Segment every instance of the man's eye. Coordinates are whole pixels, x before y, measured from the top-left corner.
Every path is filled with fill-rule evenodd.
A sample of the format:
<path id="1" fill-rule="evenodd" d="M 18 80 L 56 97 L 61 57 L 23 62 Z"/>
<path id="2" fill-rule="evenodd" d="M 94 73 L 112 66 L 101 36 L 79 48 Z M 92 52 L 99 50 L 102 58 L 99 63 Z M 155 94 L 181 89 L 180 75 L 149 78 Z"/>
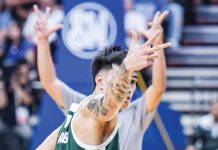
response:
<path id="1" fill-rule="evenodd" d="M 132 79 L 131 84 L 135 84 L 136 82 L 137 81 L 133 80 Z"/>

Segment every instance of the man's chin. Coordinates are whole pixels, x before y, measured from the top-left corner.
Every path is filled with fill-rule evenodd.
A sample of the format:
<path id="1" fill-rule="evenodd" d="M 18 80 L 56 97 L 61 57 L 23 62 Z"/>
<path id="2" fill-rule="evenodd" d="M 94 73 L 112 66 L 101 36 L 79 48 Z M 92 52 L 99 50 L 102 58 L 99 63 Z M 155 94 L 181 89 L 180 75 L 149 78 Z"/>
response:
<path id="1" fill-rule="evenodd" d="M 121 110 L 126 109 L 127 109 L 130 103 L 131 102 L 126 102 L 122 105 Z"/>

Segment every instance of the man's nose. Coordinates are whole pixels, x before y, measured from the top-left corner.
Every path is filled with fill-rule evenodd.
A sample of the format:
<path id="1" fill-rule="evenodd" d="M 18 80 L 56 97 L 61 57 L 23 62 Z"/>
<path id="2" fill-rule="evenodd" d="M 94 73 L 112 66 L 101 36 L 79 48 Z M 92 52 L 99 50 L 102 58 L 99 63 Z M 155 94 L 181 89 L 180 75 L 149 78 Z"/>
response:
<path id="1" fill-rule="evenodd" d="M 131 90 L 129 90 L 129 94 L 131 94 Z"/>

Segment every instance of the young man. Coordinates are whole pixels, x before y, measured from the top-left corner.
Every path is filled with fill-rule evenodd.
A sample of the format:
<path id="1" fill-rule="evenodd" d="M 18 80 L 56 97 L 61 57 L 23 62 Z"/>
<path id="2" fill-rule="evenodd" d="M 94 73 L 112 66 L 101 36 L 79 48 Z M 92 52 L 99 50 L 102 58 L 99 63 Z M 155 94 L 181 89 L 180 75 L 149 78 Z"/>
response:
<path id="1" fill-rule="evenodd" d="M 153 64 L 166 66 L 164 61 L 163 52 L 157 51 L 170 46 L 170 43 L 162 44 L 161 41 L 151 49 L 151 45 L 162 32 L 158 31 L 153 35 L 155 28 L 150 30 L 150 36 L 148 36 L 149 40 L 145 43 L 141 45 L 137 45 L 137 34 L 132 30 L 132 39 L 128 53 L 126 57 L 124 53 L 120 51 L 110 52 L 108 58 L 118 58 L 116 59 L 112 59 L 110 63 L 105 66 L 98 67 L 97 71 L 94 71 L 94 78 L 96 85 L 94 93 L 85 100 L 83 100 L 79 107 L 75 105 L 71 105 L 67 118 L 60 130 L 59 137 L 57 143 L 57 149 L 66 148 L 93 149 L 99 149 L 103 148 L 110 149 L 118 149 L 118 143 L 117 122 L 121 120 L 117 115 L 121 108 L 126 108 L 129 104 L 136 86 L 137 75 L 136 71 Z M 69 101 L 68 97 L 71 90 L 56 77 L 55 70 L 50 57 L 50 53 L 48 43 L 48 36 L 53 32 L 61 28 L 61 24 L 48 29 L 46 22 L 46 19 L 49 14 L 49 9 L 46 10 L 45 16 L 41 16 L 37 7 L 35 7 L 35 12 L 38 16 L 38 20 L 35 27 L 38 39 L 38 60 L 39 58 L 38 64 L 40 76 L 43 85 L 47 91 L 61 107 L 64 101 Z M 145 106 L 145 102 L 141 100 L 141 104 L 144 105 L 144 109 L 139 112 L 134 110 L 139 106 L 135 104 L 130 105 L 135 109 L 127 109 L 126 113 L 130 114 L 135 113 L 132 117 L 143 112 L 144 115 L 155 110 L 159 102 L 160 97 L 165 89 L 165 67 L 152 69 L 164 76 L 155 77 L 159 81 L 154 81 L 153 86 L 150 87 L 144 97 L 145 97 L 151 100 Z M 141 117 L 137 119 L 138 127 L 146 128 L 146 126 L 142 126 L 143 119 Z M 103 55 L 99 55 L 93 62 L 93 66 L 95 66 L 95 62 L 98 62 L 99 56 L 102 60 Z M 156 16 L 156 22 L 160 16 L 160 12 Z M 158 61 L 154 61 L 157 57 L 161 57 Z M 131 118 L 123 118 L 124 122 Z M 74 108 L 77 110 L 75 115 Z M 154 21 L 153 25 L 157 25 Z M 47 64 L 46 68 L 43 64 Z M 125 122 L 121 125 L 124 126 Z M 162 84 L 163 86 L 158 86 Z"/>

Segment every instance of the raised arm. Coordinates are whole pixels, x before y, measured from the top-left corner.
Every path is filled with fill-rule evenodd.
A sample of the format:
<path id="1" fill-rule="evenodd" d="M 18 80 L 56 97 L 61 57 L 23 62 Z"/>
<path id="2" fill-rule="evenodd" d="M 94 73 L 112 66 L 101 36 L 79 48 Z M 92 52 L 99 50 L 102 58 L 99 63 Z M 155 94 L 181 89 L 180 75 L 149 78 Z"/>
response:
<path id="1" fill-rule="evenodd" d="M 154 110 L 158 107 L 161 97 L 165 91 L 166 86 L 167 82 L 166 75 L 166 64 L 165 57 L 163 49 L 162 49 L 159 51 L 155 52 L 158 57 L 154 62 L 152 66 L 152 85 L 147 89 L 146 94 L 146 109 L 149 113 L 150 112 Z M 154 40 L 153 45 L 153 46 L 157 46 L 163 43 L 164 33 L 163 29 L 161 25 L 163 21 L 167 16 L 168 15 L 168 11 L 164 11 L 163 13 L 157 12 L 155 15 L 151 24 L 151 28 L 146 32 L 144 33 L 148 38 L 153 35 L 151 34 L 159 30 L 161 31 L 161 34 Z"/>
<path id="2" fill-rule="evenodd" d="M 37 59 L 37 63 L 39 72 L 39 76 L 42 84 L 45 89 L 48 93 L 56 102 L 59 106 L 64 107 L 63 98 L 61 90 L 61 81 L 57 78 L 55 68 L 52 59 L 49 44 L 48 38 L 50 34 L 57 31 L 63 26 L 59 24 L 52 27 L 48 27 L 48 23 L 47 22 L 50 12 L 50 8 L 48 7 L 47 6 L 45 14 L 42 14 L 39 9 L 38 6 L 34 5 L 34 11 L 37 18 L 35 26 L 35 30 L 37 38 L 37 55 L 38 53 Z"/>
<path id="3" fill-rule="evenodd" d="M 92 112 L 93 112 L 94 117 L 102 121 L 109 121 L 114 118 L 116 114 L 120 111 L 121 107 L 127 99 L 129 95 L 130 90 L 130 86 L 132 78 L 132 73 L 136 71 L 140 70 L 152 64 L 153 63 L 153 59 L 157 58 L 156 54 L 150 54 L 152 53 L 166 47 L 170 47 L 170 43 L 167 43 L 159 45 L 155 47 L 151 48 L 151 45 L 160 33 L 160 30 L 153 34 L 153 35 L 149 40 L 141 45 L 137 45 L 137 35 L 135 31 L 132 31 L 132 39 L 128 53 L 122 64 L 116 73 L 110 81 L 108 88 L 107 86 L 107 91 L 104 96 L 100 97 L 95 97 L 91 99 L 87 105 L 87 108 Z"/>

